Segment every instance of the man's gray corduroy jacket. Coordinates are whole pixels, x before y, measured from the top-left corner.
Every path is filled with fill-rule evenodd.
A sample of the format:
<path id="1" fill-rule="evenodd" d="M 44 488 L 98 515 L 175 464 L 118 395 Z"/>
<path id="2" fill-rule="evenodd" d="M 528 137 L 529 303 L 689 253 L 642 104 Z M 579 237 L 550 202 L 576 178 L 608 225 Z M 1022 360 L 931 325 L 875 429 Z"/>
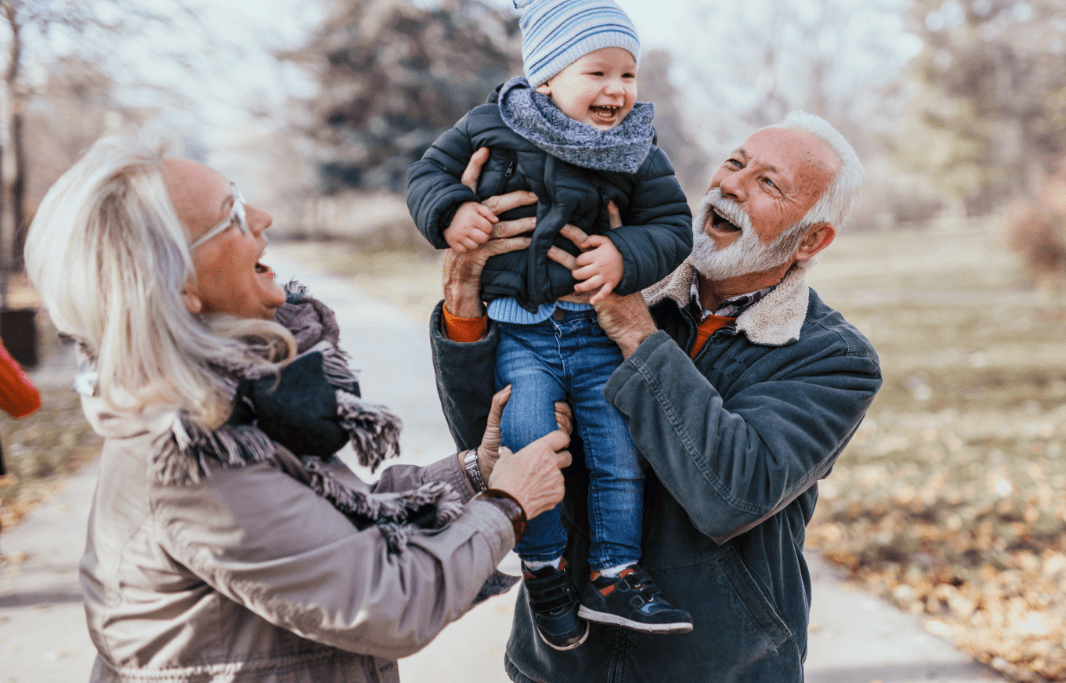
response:
<path id="1" fill-rule="evenodd" d="M 795 267 L 773 292 L 744 312 L 733 326 L 717 330 L 693 361 L 689 355 L 697 324 L 687 307 L 694 270 L 687 262 L 668 279 L 643 292 L 660 330 L 649 338 L 614 372 L 603 393 L 626 416 L 633 440 L 650 465 L 645 491 L 642 563 L 671 603 L 692 613 L 695 629 L 689 634 L 653 635 L 593 623 L 588 641 L 575 650 L 560 653 L 545 646 L 534 633 L 524 593 L 520 595 L 504 663 L 511 678 L 519 682 L 585 683 L 802 681 L 807 642 L 811 582 L 803 555 L 805 528 L 815 509 L 818 479 L 825 477 L 860 423 L 882 381 L 878 359 L 868 340 L 808 288 L 803 271 Z M 441 334 L 439 305 L 430 325 L 441 402 L 457 442 L 464 448 L 476 444 L 483 430 L 493 386 L 493 353 L 498 333 L 492 324 L 485 340 L 465 344 L 449 341 Z M 562 516 L 571 529 L 567 558 L 578 582 L 587 577 L 588 528 L 585 509 L 587 479 L 576 451 Z"/>

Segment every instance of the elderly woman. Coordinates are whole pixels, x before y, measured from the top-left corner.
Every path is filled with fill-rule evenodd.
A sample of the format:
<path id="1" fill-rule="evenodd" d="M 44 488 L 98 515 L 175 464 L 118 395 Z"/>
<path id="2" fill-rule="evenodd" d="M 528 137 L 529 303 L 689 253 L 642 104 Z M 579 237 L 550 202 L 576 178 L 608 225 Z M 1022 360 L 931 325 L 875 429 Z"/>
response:
<path id="1" fill-rule="evenodd" d="M 518 454 L 498 453 L 498 415 L 507 396 L 498 396 L 494 418 L 479 449 L 451 456 L 427 467 L 393 466 L 374 485 L 367 485 L 330 454 L 350 439 L 363 463 L 373 466 L 395 451 L 399 422 L 384 408 L 365 402 L 337 344 L 337 326 L 330 310 L 297 286 L 283 291 L 262 261 L 271 214 L 244 203 L 236 188 L 218 173 L 189 161 L 164 158 L 160 150 L 125 137 L 100 139 L 48 192 L 29 231 L 25 258 L 31 278 L 58 329 L 76 338 L 84 361 L 76 381 L 88 420 L 105 439 L 81 572 L 90 634 L 98 652 L 92 681 L 398 681 L 396 659 L 419 650 L 493 587 L 494 568 L 524 530 L 525 520 L 553 507 L 563 495 L 561 468 L 569 464 L 568 435 L 558 430 Z"/>

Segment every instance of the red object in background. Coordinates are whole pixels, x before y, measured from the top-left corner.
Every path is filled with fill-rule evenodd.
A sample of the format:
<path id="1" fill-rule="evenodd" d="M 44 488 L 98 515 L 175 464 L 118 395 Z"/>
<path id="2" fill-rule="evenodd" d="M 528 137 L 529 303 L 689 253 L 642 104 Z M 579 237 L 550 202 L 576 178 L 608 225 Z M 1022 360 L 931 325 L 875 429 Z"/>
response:
<path id="1" fill-rule="evenodd" d="M 40 395 L 37 389 L 27 377 L 17 362 L 13 359 L 0 340 L 0 408 L 14 417 L 18 418 L 31 414 L 40 407 Z"/>

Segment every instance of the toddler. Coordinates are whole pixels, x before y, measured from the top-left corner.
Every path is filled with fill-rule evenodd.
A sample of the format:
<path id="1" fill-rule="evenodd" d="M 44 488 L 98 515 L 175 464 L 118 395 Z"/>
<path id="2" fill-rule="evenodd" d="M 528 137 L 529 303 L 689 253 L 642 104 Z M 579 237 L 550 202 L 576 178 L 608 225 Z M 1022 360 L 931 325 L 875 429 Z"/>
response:
<path id="1" fill-rule="evenodd" d="M 592 292 L 592 302 L 612 291 L 625 295 L 638 291 L 668 276 L 692 250 L 691 212 L 666 154 L 654 146 L 653 104 L 636 102 L 639 42 L 631 20 L 612 0 L 515 0 L 525 10 L 520 22 L 525 76 L 511 79 L 437 140 L 408 173 L 408 205 L 419 229 L 436 246 L 462 252 L 486 243 L 495 221 L 537 215 L 529 249 L 491 257 L 483 270 L 481 287 L 490 318 L 499 326 L 495 381 L 498 388 L 514 386 L 502 420 L 503 444 L 514 451 L 556 428 L 553 401 L 567 400 L 572 406 L 589 473 L 590 576 L 579 601 L 563 556 L 568 541 L 558 507 L 533 519 L 516 550 L 523 562 L 524 583 L 541 640 L 559 651 L 575 648 L 587 638 L 589 620 L 646 632 L 667 633 L 692 631 L 690 614 L 671 605 L 639 565 L 644 473 L 623 417 L 603 396 L 604 384 L 623 359 L 619 350 L 598 325 L 593 307 L 574 293 Z M 539 203 L 496 216 L 479 202 L 517 189 L 535 192 Z M 474 192 L 459 182 L 470 157 L 483 146 L 491 151 Z M 576 255 L 579 268 L 573 273 L 546 257 L 553 244 Z M 569 222 L 590 235 L 579 249 L 558 233 Z M 618 206 L 624 225 L 609 230 L 608 203 Z"/>

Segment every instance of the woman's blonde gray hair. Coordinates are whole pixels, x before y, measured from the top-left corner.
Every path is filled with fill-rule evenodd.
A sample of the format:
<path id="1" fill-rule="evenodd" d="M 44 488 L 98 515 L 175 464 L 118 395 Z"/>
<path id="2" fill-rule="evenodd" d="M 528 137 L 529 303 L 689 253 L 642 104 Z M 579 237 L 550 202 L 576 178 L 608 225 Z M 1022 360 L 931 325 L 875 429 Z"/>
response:
<path id="1" fill-rule="evenodd" d="M 189 245 L 190 236 L 171 203 L 161 170 L 166 147 L 139 137 L 116 135 L 100 138 L 46 193 L 27 235 L 25 258 L 28 275 L 58 331 L 76 338 L 95 359 L 99 395 L 117 409 L 135 410 L 150 407 L 179 408 L 209 430 L 223 423 L 231 411 L 232 386 L 219 376 L 218 368 L 253 364 L 277 369 L 281 359 L 295 355 L 295 339 L 282 325 L 266 320 L 240 320 L 228 316 L 196 317 L 187 310 L 182 294 L 186 284 L 195 281 L 196 274 Z"/>

